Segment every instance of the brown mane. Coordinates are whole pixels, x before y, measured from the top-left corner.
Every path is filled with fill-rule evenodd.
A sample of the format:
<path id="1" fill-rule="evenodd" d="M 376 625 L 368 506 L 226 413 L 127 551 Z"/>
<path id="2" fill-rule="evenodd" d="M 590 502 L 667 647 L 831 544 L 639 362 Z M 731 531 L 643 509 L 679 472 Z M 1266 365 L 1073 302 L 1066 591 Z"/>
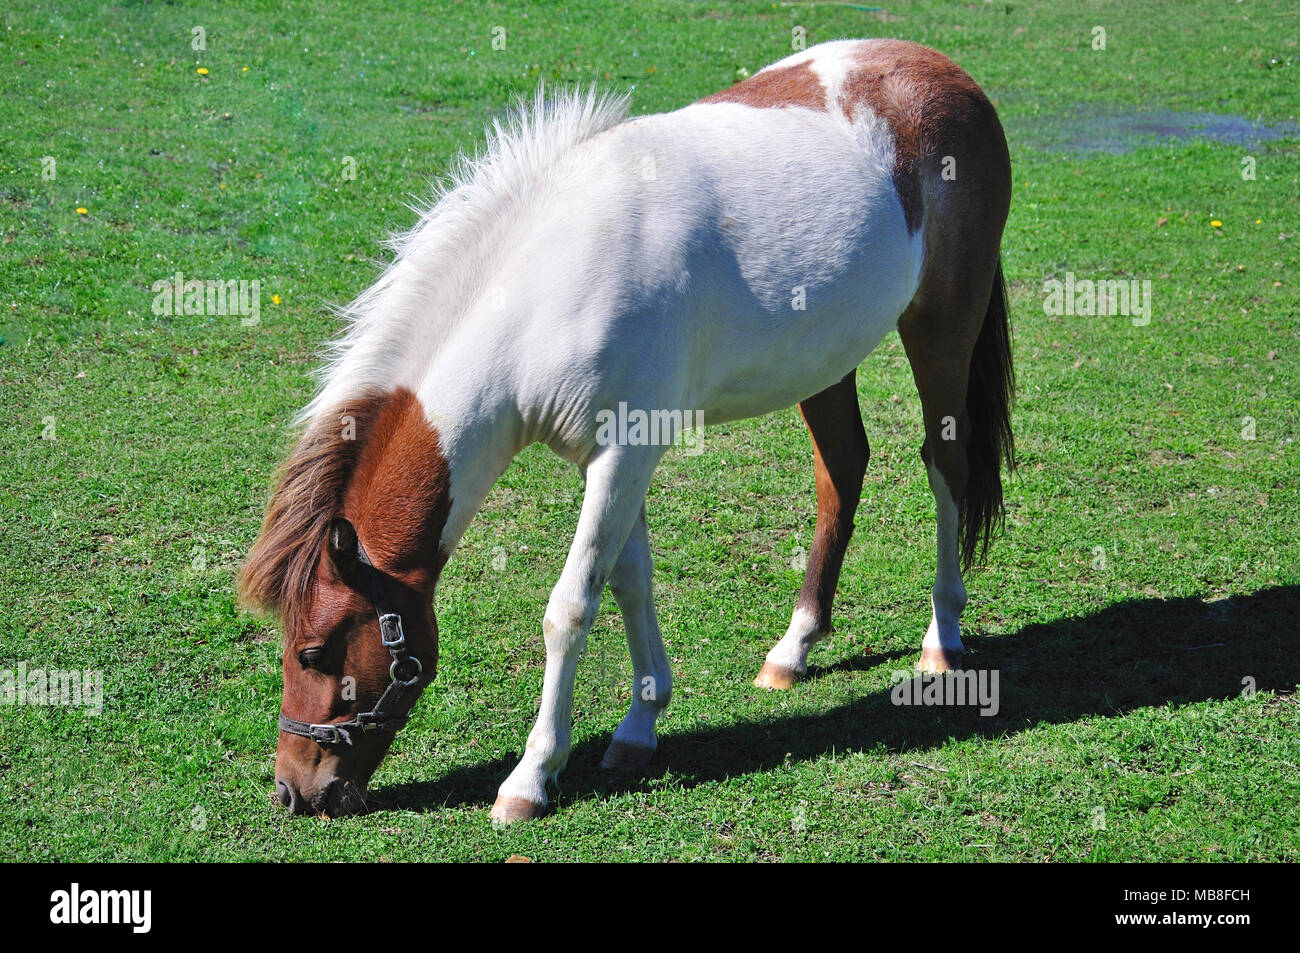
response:
<path id="1" fill-rule="evenodd" d="M 391 515 L 384 525 L 384 539 L 371 538 L 372 558 L 392 550 L 422 548 L 440 527 L 431 524 L 446 512 L 447 467 L 438 448 L 436 431 L 427 423 L 417 397 L 406 389 L 387 394 L 367 392 L 314 418 L 279 471 L 263 526 L 239 577 L 240 601 L 250 607 L 279 612 L 287 624 L 310 609 L 313 586 L 330 520 L 346 514 L 365 537 L 364 523 L 376 532 L 376 511 L 385 507 Z M 419 554 L 429 560 L 434 552 Z M 436 534 L 430 543 L 436 552 Z"/>

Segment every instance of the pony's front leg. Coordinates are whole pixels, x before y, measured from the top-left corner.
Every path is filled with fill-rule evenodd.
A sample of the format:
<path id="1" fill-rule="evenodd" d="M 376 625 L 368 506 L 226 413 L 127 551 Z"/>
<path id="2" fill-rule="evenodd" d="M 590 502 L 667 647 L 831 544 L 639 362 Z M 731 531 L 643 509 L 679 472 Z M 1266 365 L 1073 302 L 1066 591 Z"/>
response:
<path id="1" fill-rule="evenodd" d="M 572 706 L 576 669 L 603 590 L 640 511 L 661 447 L 613 447 L 604 449 L 587 467 L 585 493 L 578 527 L 560 578 L 550 597 L 543 622 L 547 659 L 539 716 L 518 766 L 501 786 L 491 814 L 493 821 L 511 822 L 541 816 L 547 805 L 546 785 L 564 768 L 570 751 Z"/>
<path id="2" fill-rule="evenodd" d="M 621 609 L 633 666 L 632 698 L 630 711 L 617 728 L 602 761 L 602 768 L 639 772 L 648 765 L 657 748 L 655 721 L 668 703 L 671 693 L 671 670 L 663 644 L 653 601 L 652 562 L 644 505 L 629 535 L 609 581 L 610 589 Z"/>

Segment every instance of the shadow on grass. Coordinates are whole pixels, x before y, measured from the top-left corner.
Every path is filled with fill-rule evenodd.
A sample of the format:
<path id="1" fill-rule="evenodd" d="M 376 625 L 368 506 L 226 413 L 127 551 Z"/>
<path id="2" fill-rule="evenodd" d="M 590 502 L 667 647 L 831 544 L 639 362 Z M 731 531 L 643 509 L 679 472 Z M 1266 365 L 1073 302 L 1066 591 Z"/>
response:
<path id="1" fill-rule="evenodd" d="M 1046 723 L 1062 723 L 1098 715 L 1119 715 L 1143 707 L 1181 704 L 1239 696 L 1248 678 L 1257 690 L 1293 691 L 1300 680 L 1300 586 L 1283 586 L 1211 604 L 1198 598 L 1126 600 L 1085 616 L 1026 626 L 1013 635 L 967 638 L 966 667 L 999 671 L 1000 711 L 985 718 L 974 708 L 894 706 L 887 688 L 819 713 L 791 715 L 665 734 L 648 775 L 653 778 L 671 770 L 674 782 L 687 787 L 840 752 L 878 749 L 899 752 L 938 747 L 951 738 L 996 737 Z M 466 804 L 491 805 L 498 786 L 517 763 L 512 756 L 459 769 L 435 780 L 374 790 L 378 809 L 430 810 Z M 575 746 L 555 805 L 646 787 L 644 779 L 609 774 L 598 767 L 609 737 L 606 733 Z M 894 653 L 846 660 L 810 673 L 814 694 L 817 680 L 836 670 L 901 669 L 915 661 L 915 654 Z"/>

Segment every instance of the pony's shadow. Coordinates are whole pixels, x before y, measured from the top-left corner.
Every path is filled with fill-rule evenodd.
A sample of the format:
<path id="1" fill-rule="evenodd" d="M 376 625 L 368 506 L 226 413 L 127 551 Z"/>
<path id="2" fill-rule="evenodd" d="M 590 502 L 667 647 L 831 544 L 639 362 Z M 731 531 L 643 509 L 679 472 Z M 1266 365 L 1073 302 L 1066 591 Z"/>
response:
<path id="1" fill-rule="evenodd" d="M 1011 636 L 967 636 L 966 668 L 998 671 L 999 706 L 995 716 L 982 716 L 976 706 L 911 707 L 892 704 L 888 687 L 818 713 L 778 716 L 662 735 L 656 757 L 644 777 L 613 775 L 598 768 L 609 734 L 599 735 L 574 746 L 556 804 L 647 788 L 650 780 L 671 770 L 673 785 L 687 787 L 831 754 L 878 749 L 898 753 L 931 749 L 954 739 L 1001 736 L 1045 723 L 1063 723 L 1097 715 L 1113 717 L 1139 708 L 1235 697 L 1251 690 L 1292 692 L 1300 681 L 1300 586 L 1280 586 L 1213 603 L 1197 598 L 1127 600 L 1086 615 L 1026 626 Z M 502 780 L 516 764 L 511 756 L 456 769 L 435 780 L 391 786 L 374 792 L 378 809 L 426 811 L 460 805 L 490 805 Z M 813 681 L 840 670 L 864 670 L 892 664 L 890 672 L 912 653 L 860 656 L 809 671 Z"/>

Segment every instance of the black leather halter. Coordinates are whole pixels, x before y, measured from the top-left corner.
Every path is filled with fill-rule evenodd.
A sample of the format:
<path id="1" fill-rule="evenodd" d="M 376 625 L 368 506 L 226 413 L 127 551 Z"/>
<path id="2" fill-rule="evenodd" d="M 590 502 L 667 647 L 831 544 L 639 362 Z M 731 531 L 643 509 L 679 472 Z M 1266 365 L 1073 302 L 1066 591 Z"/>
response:
<path id="1" fill-rule="evenodd" d="M 358 563 L 364 567 L 372 604 L 379 619 L 381 642 L 393 658 L 389 670 L 390 682 L 372 709 L 344 722 L 326 723 L 309 723 L 290 718 L 281 711 L 278 722 L 280 731 L 309 738 L 322 745 L 353 744 L 356 737 L 373 732 L 395 733 L 408 722 L 408 715 L 392 713 L 408 695 L 418 693 L 429 680 L 419 659 L 409 653 L 400 615 L 395 612 L 387 612 L 380 584 L 383 575 L 372 563 L 358 539 L 357 544 Z M 408 678 L 404 678 L 399 670 L 405 667 L 414 669 Z"/>

